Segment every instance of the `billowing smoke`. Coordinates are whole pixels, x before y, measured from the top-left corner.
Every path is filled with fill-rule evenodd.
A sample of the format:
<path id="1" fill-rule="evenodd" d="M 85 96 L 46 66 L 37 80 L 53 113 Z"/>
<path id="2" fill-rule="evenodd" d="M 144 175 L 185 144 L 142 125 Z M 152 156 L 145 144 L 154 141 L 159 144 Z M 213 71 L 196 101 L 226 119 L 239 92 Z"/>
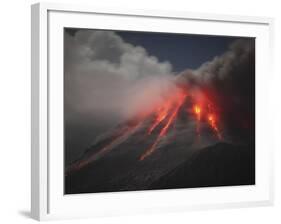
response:
<path id="1" fill-rule="evenodd" d="M 74 33 L 65 32 L 64 39 L 64 76 L 65 106 L 66 146 L 70 152 L 77 151 L 66 155 L 73 155 L 73 158 L 83 149 L 87 148 L 98 134 L 122 121 L 134 116 L 135 113 L 146 110 L 161 101 L 167 91 L 171 91 L 175 86 L 173 81 L 172 68 L 170 62 L 160 62 L 156 57 L 148 55 L 147 51 L 143 48 L 139 46 L 134 46 L 123 41 L 116 33 L 107 31 L 80 30 Z M 67 158 L 67 160 L 71 160 L 72 158 Z"/>
<path id="2" fill-rule="evenodd" d="M 197 70 L 187 70 L 182 72 L 178 78 L 178 82 L 182 84 L 183 83 L 192 88 L 198 89 L 213 101 L 216 102 L 225 125 L 225 131 L 240 138 L 249 138 L 254 131 L 255 119 L 255 40 L 250 38 L 241 38 L 231 44 L 228 51 L 222 55 L 216 57 L 212 60 L 203 64 Z"/>
<path id="3" fill-rule="evenodd" d="M 253 39 L 239 39 L 231 44 L 228 51 L 221 56 L 217 56 L 211 61 L 203 63 L 198 69 L 194 70 L 187 70 L 181 73 L 181 77 L 189 82 L 193 82 L 202 85 L 206 84 L 207 85 L 216 83 L 221 81 L 232 80 L 238 79 L 241 75 L 240 71 L 246 67 L 254 65 L 254 57 L 254 51 L 255 43 Z M 253 75 L 249 73 L 243 75 L 247 76 Z"/>
<path id="4" fill-rule="evenodd" d="M 65 33 L 65 89 L 66 105 L 72 108 L 68 108 L 76 112 L 86 114 L 90 112 L 91 115 L 96 116 L 104 115 L 109 112 L 114 116 L 125 116 L 131 112 L 127 110 L 135 110 L 135 108 L 131 108 L 132 102 L 138 100 L 138 106 L 143 106 L 142 103 L 148 104 L 148 99 L 140 100 L 144 97 L 138 94 L 143 94 L 150 95 L 150 99 L 154 101 L 153 96 L 158 96 L 159 89 L 167 88 L 172 83 L 167 81 L 171 79 L 171 66 L 168 62 L 160 63 L 156 57 L 149 56 L 144 48 L 134 46 L 124 42 L 120 37 L 113 32 L 105 31 L 90 31 L 84 30 L 78 32 L 73 36 Z"/>

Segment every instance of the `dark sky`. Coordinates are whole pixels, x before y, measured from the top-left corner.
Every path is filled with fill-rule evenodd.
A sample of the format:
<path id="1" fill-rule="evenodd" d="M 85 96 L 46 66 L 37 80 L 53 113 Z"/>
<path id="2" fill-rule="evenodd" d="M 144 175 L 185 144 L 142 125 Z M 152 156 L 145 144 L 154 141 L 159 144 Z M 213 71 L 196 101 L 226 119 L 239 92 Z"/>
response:
<path id="1" fill-rule="evenodd" d="M 154 55 L 161 61 L 168 61 L 172 63 L 174 72 L 181 72 L 187 68 L 194 69 L 198 68 L 201 64 L 212 59 L 216 56 L 223 54 L 228 48 L 230 44 L 238 38 L 233 37 L 221 36 L 198 35 L 180 34 L 158 33 L 140 32 L 127 32 L 122 31 L 118 32 L 115 32 L 119 35 L 126 41 L 134 45 L 139 45 L 143 47 L 147 50 L 150 55 Z"/>
<path id="2" fill-rule="evenodd" d="M 115 33 L 122 37 L 124 41 L 137 46 L 142 46 L 151 56 L 155 56 L 161 61 L 168 61 L 172 64 L 173 68 L 173 72 L 177 73 L 182 71 L 188 68 L 191 69 L 196 69 L 204 62 L 212 60 L 215 56 L 219 56 L 225 52 L 228 48 L 231 43 L 238 39 L 242 37 L 220 36 L 203 35 L 185 34 L 176 34 L 166 33 L 146 32 L 120 31 L 115 31 Z M 71 29 L 69 28 L 65 30 L 73 36 L 79 29 Z"/>

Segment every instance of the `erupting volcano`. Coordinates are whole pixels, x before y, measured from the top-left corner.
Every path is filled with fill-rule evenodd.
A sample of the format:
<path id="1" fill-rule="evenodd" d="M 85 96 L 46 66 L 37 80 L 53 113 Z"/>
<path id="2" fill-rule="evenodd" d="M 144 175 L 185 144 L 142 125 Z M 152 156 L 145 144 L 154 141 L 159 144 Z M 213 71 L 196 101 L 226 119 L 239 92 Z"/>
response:
<path id="1" fill-rule="evenodd" d="M 87 150 L 81 158 L 70 165 L 66 171 L 66 177 L 67 185 L 66 192 L 70 193 L 83 192 L 103 192 L 120 190 L 163 189 L 177 187 L 215 186 L 219 184 L 217 179 L 208 180 L 208 174 L 213 169 L 221 169 L 221 173 L 226 168 L 223 162 L 224 158 L 232 158 L 236 160 L 227 162 L 233 167 L 239 165 L 240 172 L 247 177 L 244 182 L 233 178 L 225 177 L 226 182 L 220 183 L 223 185 L 240 183 L 244 184 L 253 183 L 253 173 L 246 170 L 253 170 L 252 151 L 246 151 L 242 146 L 225 143 L 223 131 L 222 111 L 213 94 L 208 94 L 207 90 L 180 85 L 167 95 L 158 103 L 151 108 L 145 108 L 132 118 L 120 124 L 110 132 L 101 138 L 91 147 Z M 211 166 L 208 170 L 201 171 L 197 166 L 190 168 L 190 161 L 196 160 L 198 164 L 202 164 L 205 154 L 211 157 L 206 162 L 206 167 Z M 219 153 L 223 156 L 219 161 L 212 161 L 217 158 L 214 154 Z M 207 182 L 201 182 L 202 174 L 207 175 L 203 180 Z M 193 169 L 198 173 L 198 177 L 194 177 Z M 214 163 L 222 168 L 212 167 Z M 183 176 L 182 172 L 190 172 Z M 180 170 L 173 171 L 175 167 Z"/>
<path id="2" fill-rule="evenodd" d="M 196 99 L 196 95 L 194 98 L 194 94 L 189 95 L 187 90 L 180 89 L 177 93 L 172 95 L 158 107 L 156 111 L 153 112 L 153 116 L 155 117 L 155 120 L 149 128 L 148 130 L 148 134 L 151 134 L 154 129 L 158 126 L 162 126 L 156 139 L 152 146 L 141 155 L 140 160 L 142 160 L 151 155 L 156 148 L 161 138 L 165 137 L 169 131 L 171 127 L 176 120 L 180 109 L 186 105 L 190 105 L 185 101 L 195 102 L 193 106 L 190 106 L 193 108 L 195 119 L 197 120 L 196 131 L 199 139 L 200 135 L 200 122 L 207 122 L 213 130 L 216 135 L 218 139 L 222 140 L 222 136 L 218 126 L 218 122 L 217 118 L 218 116 L 214 114 L 214 112 L 210 110 L 210 105 L 213 105 L 212 108 L 216 107 L 209 101 L 208 107 L 207 107 L 201 103 L 201 105 L 197 104 Z M 190 108 L 186 106 L 186 112 L 187 110 L 186 116 L 190 116 Z"/>
<path id="3" fill-rule="evenodd" d="M 64 33 L 64 178 L 65 194 L 108 192 L 199 187 L 244 185 L 255 184 L 255 38 L 206 35 L 98 30 L 87 29 L 65 28 Z"/>
<path id="4" fill-rule="evenodd" d="M 146 108 L 145 112 L 141 111 L 138 115 L 128 121 L 125 126 L 121 125 L 122 128 L 118 128 L 114 133 L 111 140 L 96 151 L 85 160 L 75 162 L 68 170 L 68 172 L 80 169 L 85 166 L 103 156 L 108 152 L 112 150 L 121 143 L 126 142 L 129 138 L 132 135 L 139 129 L 146 129 L 144 133 L 144 138 L 147 136 L 155 136 L 153 142 L 149 147 L 144 149 L 144 152 L 140 155 L 138 161 L 144 161 L 147 157 L 152 156 L 153 152 L 157 149 L 158 144 L 171 133 L 173 133 L 173 126 L 182 114 L 187 118 L 185 123 L 188 127 L 188 122 L 196 121 L 196 125 L 194 131 L 197 136 L 197 141 L 200 141 L 201 129 L 200 127 L 207 124 L 209 128 L 213 133 L 214 137 L 219 140 L 223 140 L 221 127 L 221 123 L 219 120 L 218 108 L 204 92 L 198 90 L 194 91 L 186 86 L 184 87 L 180 86 L 173 92 L 167 95 L 164 100 L 154 107 L 149 109 Z M 148 127 L 142 126 L 144 123 L 148 123 Z"/>

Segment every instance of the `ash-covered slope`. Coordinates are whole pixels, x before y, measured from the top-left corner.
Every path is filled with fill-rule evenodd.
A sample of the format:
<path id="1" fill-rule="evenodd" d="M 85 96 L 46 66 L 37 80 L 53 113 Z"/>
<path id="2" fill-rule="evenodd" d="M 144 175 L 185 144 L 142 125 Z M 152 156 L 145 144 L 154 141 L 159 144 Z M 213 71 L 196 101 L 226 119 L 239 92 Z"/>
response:
<path id="1" fill-rule="evenodd" d="M 235 177 L 240 162 L 244 166 L 251 166 L 252 162 L 247 158 L 254 159 L 254 157 L 247 154 L 249 149 L 242 150 L 240 146 L 236 146 L 229 144 L 214 145 L 219 142 L 225 141 L 227 135 L 222 133 L 219 110 L 213 102 L 206 98 L 195 99 L 194 95 L 179 88 L 178 92 L 173 94 L 159 106 L 144 115 L 143 114 L 119 125 L 114 129 L 100 137 L 96 141 L 84 154 L 81 158 L 65 169 L 65 194 L 104 192 L 171 188 L 184 187 L 213 186 L 224 185 L 245 184 L 239 178 L 243 177 L 242 168 Z M 225 174 L 216 173 L 218 169 L 224 169 Z M 247 176 L 246 181 L 252 182 L 251 176 Z M 193 166 L 189 165 L 189 161 L 193 161 Z M 185 182 L 186 178 L 190 181 Z M 217 174 L 222 176 L 218 178 Z"/>
<path id="2" fill-rule="evenodd" d="M 183 163 L 151 185 L 151 189 L 159 189 L 182 188 L 200 187 L 221 186 L 248 185 L 255 184 L 255 162 L 254 147 L 250 146 L 234 145 L 226 143 L 218 143 L 216 144 L 205 148 L 193 154 L 192 158 L 188 159 Z"/>
<path id="3" fill-rule="evenodd" d="M 80 193 L 101 192 L 131 190 L 140 190 L 149 189 L 153 182 L 169 172 L 190 157 L 194 151 L 208 145 L 215 144 L 218 140 L 216 135 L 207 123 L 202 123 L 200 141 L 199 140 L 196 131 L 196 119 L 190 114 L 188 115 L 184 105 L 178 112 L 176 118 L 166 134 L 160 138 L 152 153 L 144 159 L 140 159 L 147 152 L 159 137 L 161 132 L 168 121 L 160 123 L 150 134 L 148 131 L 152 126 L 155 121 L 155 115 L 151 115 L 140 121 L 131 121 L 119 125 L 115 129 L 101 137 L 88 149 L 82 157 L 66 169 L 65 182 L 65 193 Z"/>
<path id="4" fill-rule="evenodd" d="M 147 134 L 147 129 L 151 123 L 149 118 L 135 130 L 131 131 L 124 137 L 116 142 L 116 139 L 120 130 L 127 130 L 129 127 L 123 128 L 119 127 L 111 134 L 98 142 L 88 149 L 84 156 L 73 164 L 71 167 L 66 170 L 65 183 L 65 193 L 82 193 L 115 191 L 130 190 L 139 190 L 148 189 L 152 183 L 184 161 L 193 151 L 198 146 L 194 145 L 194 124 L 191 122 L 189 126 L 183 126 L 180 122 L 176 122 L 175 126 L 176 130 L 170 132 L 161 141 L 152 155 L 141 161 L 140 157 L 153 143 L 157 137 L 159 132 L 158 128 L 150 135 Z M 99 153 L 101 148 L 107 149 L 103 153 Z M 105 147 L 112 144 L 109 148 Z"/>

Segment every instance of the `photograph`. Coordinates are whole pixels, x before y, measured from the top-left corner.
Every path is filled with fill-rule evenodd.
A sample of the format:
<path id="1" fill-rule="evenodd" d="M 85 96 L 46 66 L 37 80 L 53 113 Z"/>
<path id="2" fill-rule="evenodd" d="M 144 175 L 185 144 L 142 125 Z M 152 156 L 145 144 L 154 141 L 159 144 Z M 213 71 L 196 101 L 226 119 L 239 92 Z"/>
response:
<path id="1" fill-rule="evenodd" d="M 255 185 L 256 181 L 255 170 L 255 37 L 239 36 L 207 35 L 203 34 L 90 29 L 70 27 L 64 27 L 63 36 L 63 73 L 64 165 L 64 194 L 100 193 L 111 192 L 157 190 Z"/>

